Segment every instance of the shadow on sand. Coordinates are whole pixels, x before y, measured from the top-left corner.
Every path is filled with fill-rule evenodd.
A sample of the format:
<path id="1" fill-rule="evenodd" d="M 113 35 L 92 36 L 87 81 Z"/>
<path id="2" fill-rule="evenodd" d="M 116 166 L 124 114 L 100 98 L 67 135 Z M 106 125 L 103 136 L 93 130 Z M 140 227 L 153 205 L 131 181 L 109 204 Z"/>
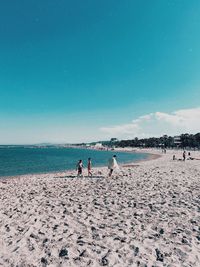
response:
<path id="1" fill-rule="evenodd" d="M 85 178 L 90 179 L 103 179 L 106 177 L 104 176 L 100 176 L 96 175 L 91 177 L 92 176 L 82 176 L 72 175 L 69 175 L 65 176 L 57 176 L 53 178 L 64 178 L 65 179 L 66 178 L 75 179 L 79 178 L 77 179 L 87 179 Z"/>

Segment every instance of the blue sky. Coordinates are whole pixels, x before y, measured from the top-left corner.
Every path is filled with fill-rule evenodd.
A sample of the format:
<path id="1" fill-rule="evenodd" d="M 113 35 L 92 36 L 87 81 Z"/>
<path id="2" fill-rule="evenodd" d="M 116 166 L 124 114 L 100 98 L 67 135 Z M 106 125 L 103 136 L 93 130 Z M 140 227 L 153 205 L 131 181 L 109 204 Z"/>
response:
<path id="1" fill-rule="evenodd" d="M 51 0 L 45 1 L 30 0 L 8 1 L 0 2 L 0 143 L 77 142 L 110 138 L 114 135 L 120 138 L 130 138 L 138 135 L 143 136 L 165 134 L 170 127 L 166 129 L 157 125 L 156 131 L 151 133 L 150 129 L 143 131 L 144 126 L 140 125 L 141 130 L 137 132 L 134 126 L 128 133 L 119 130 L 144 115 L 159 112 L 172 115 L 181 110 L 189 110 L 187 114 L 191 114 L 191 108 L 195 113 L 199 106 L 200 90 L 200 54 L 199 50 L 200 44 L 200 2 L 196 0 L 139 0 L 117 0 L 101 1 L 87 0 L 59 1 Z M 184 124 L 180 130 L 197 131 L 195 127 Z M 172 134 L 176 134 L 176 129 L 172 130 Z"/>

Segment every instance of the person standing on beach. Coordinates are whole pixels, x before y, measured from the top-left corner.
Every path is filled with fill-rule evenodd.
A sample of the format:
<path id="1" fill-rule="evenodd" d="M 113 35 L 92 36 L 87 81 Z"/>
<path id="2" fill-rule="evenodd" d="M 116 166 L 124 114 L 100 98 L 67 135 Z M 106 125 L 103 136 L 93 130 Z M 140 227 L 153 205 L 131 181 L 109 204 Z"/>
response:
<path id="1" fill-rule="evenodd" d="M 184 151 L 183 154 L 183 161 L 187 160 L 186 159 L 186 151 Z"/>
<path id="2" fill-rule="evenodd" d="M 88 171 L 88 176 L 91 176 L 92 178 L 92 163 L 91 158 L 88 158 L 88 163 L 87 167 Z"/>
<path id="3" fill-rule="evenodd" d="M 119 167 L 116 159 L 116 155 L 114 155 L 110 160 L 109 158 L 108 167 L 109 171 L 110 169 L 109 173 L 109 177 L 111 177 L 114 170 L 115 169 L 119 169 Z"/>
<path id="4" fill-rule="evenodd" d="M 77 163 L 77 169 L 78 173 L 77 176 L 83 176 L 82 172 L 83 170 L 83 166 L 84 168 L 82 160 L 78 160 L 80 161 Z"/>

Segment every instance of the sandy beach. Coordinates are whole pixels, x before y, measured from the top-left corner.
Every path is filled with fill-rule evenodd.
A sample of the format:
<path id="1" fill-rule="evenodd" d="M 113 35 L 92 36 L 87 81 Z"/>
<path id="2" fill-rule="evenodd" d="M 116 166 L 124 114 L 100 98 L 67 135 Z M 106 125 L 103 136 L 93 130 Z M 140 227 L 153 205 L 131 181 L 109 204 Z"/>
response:
<path id="1" fill-rule="evenodd" d="M 167 151 L 162 157 L 128 166 L 121 167 L 120 172 L 114 174 L 112 178 L 107 178 L 108 168 L 102 168 L 94 169 L 94 178 L 76 178 L 75 172 L 23 176 L 0 180 L 0 266 L 8 267 L 76 267 L 87 266 L 96 267 L 100 266 L 133 267 L 159 267 L 163 266 L 172 267 L 178 266 L 183 267 L 200 267 L 200 160 L 172 161 L 173 151 Z M 192 152 L 192 156 L 200 159 L 200 152 Z M 182 159 L 182 152 L 178 151 L 175 156 Z M 150 152 L 161 155 L 161 152 L 151 150 Z"/>

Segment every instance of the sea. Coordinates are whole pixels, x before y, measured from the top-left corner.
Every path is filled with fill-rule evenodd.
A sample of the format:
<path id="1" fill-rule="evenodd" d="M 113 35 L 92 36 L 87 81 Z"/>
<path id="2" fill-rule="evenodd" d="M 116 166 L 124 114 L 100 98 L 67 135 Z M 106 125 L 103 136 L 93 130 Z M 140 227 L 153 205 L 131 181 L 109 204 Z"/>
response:
<path id="1" fill-rule="evenodd" d="M 0 147 L 0 177 L 22 175 L 27 174 L 48 173 L 53 172 L 57 172 L 69 170 L 75 170 L 78 160 L 82 159 L 85 166 L 87 166 L 87 159 L 90 157 L 92 160 L 92 167 L 106 166 L 110 157 L 117 154 L 117 161 L 120 163 L 130 163 L 135 161 L 147 159 L 148 155 L 144 153 L 133 153 L 125 152 L 107 151 L 103 151 L 87 149 L 72 148 L 56 147 Z"/>

